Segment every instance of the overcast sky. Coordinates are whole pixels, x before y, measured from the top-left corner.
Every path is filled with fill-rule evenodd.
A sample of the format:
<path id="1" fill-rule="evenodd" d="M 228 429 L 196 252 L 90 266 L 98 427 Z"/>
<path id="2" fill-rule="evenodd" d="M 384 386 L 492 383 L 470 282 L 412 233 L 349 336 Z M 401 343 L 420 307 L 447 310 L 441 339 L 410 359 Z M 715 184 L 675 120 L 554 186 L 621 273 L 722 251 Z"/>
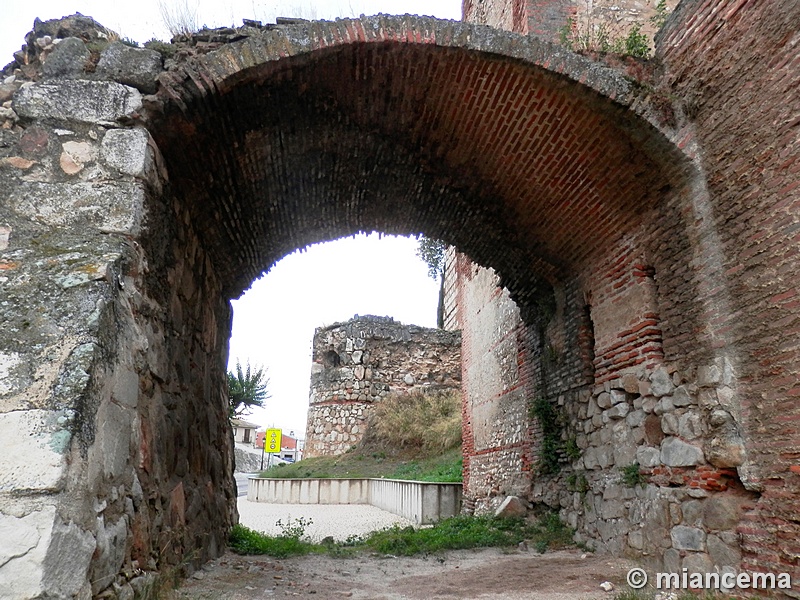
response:
<path id="1" fill-rule="evenodd" d="M 282 0 L 278 2 L 265 2 L 261 0 L 163 0 L 170 6 L 187 6 L 197 14 L 197 24 L 211 27 L 220 26 L 240 25 L 243 18 L 274 22 L 275 16 L 298 16 L 323 19 L 379 13 L 428 15 L 448 19 L 461 19 L 461 0 Z M 155 38 L 167 41 L 170 36 L 162 21 L 158 0 L 141 0 L 137 2 L 124 2 L 105 0 L 35 0 L 27 2 L 18 0 L 3 0 L 0 22 L 0 67 L 11 61 L 13 53 L 19 49 L 35 18 L 46 20 L 60 17 L 78 12 L 91 17 L 104 26 L 140 43 Z"/>
<path id="2" fill-rule="evenodd" d="M 351 318 L 356 314 L 370 314 L 393 317 L 401 322 L 434 327 L 439 284 L 427 276 L 427 268 L 415 254 L 415 239 L 363 235 L 311 247 L 307 252 L 297 252 L 284 258 L 267 274 L 258 280 L 242 298 L 233 302 L 234 320 L 230 352 L 230 368 L 239 360 L 267 366 L 271 393 L 266 410 L 259 410 L 245 418 L 262 426 L 278 427 L 304 436 L 308 403 L 311 345 L 314 328 Z M 36 18 L 47 20 L 79 12 L 126 37 L 142 43 L 153 38 L 166 40 L 170 37 L 163 23 L 157 0 L 145 0 L 135 3 L 100 0 L 40 0 L 32 2 L 5 2 L 0 21 L 0 66 L 10 62 Z M 307 1 L 261 2 L 253 0 L 189 1 L 188 6 L 196 7 L 198 24 L 212 26 L 240 25 L 242 17 L 272 22 L 275 16 L 300 16 L 308 18 L 331 18 L 363 14 L 419 14 L 451 19 L 460 19 L 460 0 L 351 0 L 312 2 Z"/>

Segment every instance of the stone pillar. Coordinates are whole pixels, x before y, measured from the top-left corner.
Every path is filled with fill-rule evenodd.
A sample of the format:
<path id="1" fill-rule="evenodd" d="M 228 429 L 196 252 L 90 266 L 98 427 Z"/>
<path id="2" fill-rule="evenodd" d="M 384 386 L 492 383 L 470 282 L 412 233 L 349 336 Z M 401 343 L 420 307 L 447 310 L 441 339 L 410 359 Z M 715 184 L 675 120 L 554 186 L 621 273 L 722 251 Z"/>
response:
<path id="1" fill-rule="evenodd" d="M 0 590 L 13 590 L 12 598 L 57 597 L 88 597 L 112 583 L 121 567 L 135 504 L 143 502 L 130 452 L 135 443 L 139 378 L 132 354 L 141 339 L 132 322 L 131 307 L 135 293 L 135 274 L 145 268 L 135 240 L 142 230 L 146 195 L 160 184 L 146 130 L 115 128 L 118 122 L 141 107 L 139 91 L 113 82 L 64 81 L 30 84 L 17 91 L 12 109 L 22 125 L 2 131 L 9 152 L 0 165 L 0 220 L 4 233 L 0 250 L 0 284 L 3 288 L 2 317 L 6 334 L 0 340 L 0 435 L 4 448 L 0 461 L 0 524 L 5 550 L 0 560 Z"/>
<path id="2" fill-rule="evenodd" d="M 205 261 L 187 231 L 177 238 L 172 202 L 165 201 L 166 174 L 148 131 L 132 124 L 142 101 L 138 90 L 115 82 L 61 80 L 19 85 L 2 130 L 4 154 L 0 160 L 0 311 L 4 334 L 0 339 L 0 535 L 0 598 L 89 598 L 109 588 L 124 598 L 141 589 L 164 567 L 186 561 L 190 567 L 220 552 L 236 514 L 232 488 L 231 438 L 226 417 L 223 380 L 229 309 L 210 275 L 204 277 Z M 192 253 L 192 261 L 179 256 L 180 252 Z"/>

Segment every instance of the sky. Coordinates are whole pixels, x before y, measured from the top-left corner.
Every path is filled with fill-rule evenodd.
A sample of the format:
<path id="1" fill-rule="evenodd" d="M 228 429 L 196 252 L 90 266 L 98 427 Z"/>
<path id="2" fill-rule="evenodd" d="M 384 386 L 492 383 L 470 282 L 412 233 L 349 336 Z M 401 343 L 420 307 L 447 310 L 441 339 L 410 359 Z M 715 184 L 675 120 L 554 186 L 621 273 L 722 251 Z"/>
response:
<path id="1" fill-rule="evenodd" d="M 240 299 L 232 301 L 234 317 L 230 349 L 229 369 L 233 369 L 237 360 L 267 367 L 270 396 L 263 411 L 258 409 L 244 418 L 263 427 L 277 427 L 304 437 L 308 403 L 312 340 L 315 328 L 350 319 L 356 314 L 390 316 L 403 323 L 435 327 L 439 285 L 427 275 L 427 267 L 416 255 L 417 240 L 372 234 L 316 245 L 286 257 L 254 283 Z M 461 0 L 345 0 L 264 2 L 253 0 L 166 0 L 171 7 L 188 6 L 199 25 L 218 26 L 240 25 L 243 18 L 274 22 L 275 15 L 325 19 L 375 13 L 428 15 L 448 19 L 461 19 Z M 48 20 L 79 12 L 130 39 L 142 43 L 153 38 L 167 40 L 171 37 L 163 23 L 158 0 L 145 0 L 135 3 L 100 0 L 35 0 L 31 2 L 4 2 L 0 23 L 0 67 L 10 62 L 37 18 Z"/>
<path id="2" fill-rule="evenodd" d="M 165 4 L 173 8 L 188 7 L 189 12 L 196 14 L 197 25 L 220 26 L 241 25 L 242 18 L 274 22 L 275 16 L 297 16 L 322 19 L 380 13 L 428 15 L 448 19 L 461 19 L 461 0 L 282 0 L 278 2 L 266 2 L 262 0 L 143 0 L 134 3 L 104 0 L 33 0 L 29 2 L 3 0 L 0 22 L 0 67 L 6 65 L 24 42 L 24 36 L 31 30 L 35 17 L 44 20 L 58 18 L 78 12 L 91 17 L 104 26 L 140 43 L 156 38 L 166 41 L 171 37 L 164 26 L 159 5 Z"/>

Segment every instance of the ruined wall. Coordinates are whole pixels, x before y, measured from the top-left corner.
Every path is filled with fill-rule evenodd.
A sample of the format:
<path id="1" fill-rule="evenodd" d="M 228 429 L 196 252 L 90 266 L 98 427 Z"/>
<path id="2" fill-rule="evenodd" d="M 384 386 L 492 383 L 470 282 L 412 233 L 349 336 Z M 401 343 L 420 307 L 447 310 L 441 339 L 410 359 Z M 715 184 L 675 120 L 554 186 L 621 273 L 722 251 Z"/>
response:
<path id="1" fill-rule="evenodd" d="M 390 317 L 356 316 L 352 320 L 317 329 L 314 334 L 309 408 L 305 452 L 305 457 L 335 455 L 345 452 L 362 439 L 366 431 L 371 406 L 388 394 L 433 390 L 459 390 L 461 378 L 460 332 L 425 328 L 396 322 Z"/>
<path id="2" fill-rule="evenodd" d="M 671 136 L 694 160 L 701 175 L 688 178 L 682 187 L 664 191 L 659 205 L 633 223 L 625 237 L 609 241 L 607 257 L 589 260 L 578 270 L 556 275 L 556 313 L 517 339 L 531 342 L 501 345 L 481 327 L 486 312 L 495 313 L 503 292 L 491 293 L 488 272 L 460 270 L 461 280 L 449 286 L 459 314 L 449 317 L 463 328 L 465 391 L 465 449 L 470 470 L 465 490 L 478 510 L 493 509 L 507 492 L 526 489 L 520 475 L 529 468 L 533 477 L 527 498 L 559 508 L 564 519 L 579 531 L 577 539 L 618 554 L 637 556 L 661 570 L 699 572 L 743 570 L 790 572 L 795 591 L 800 580 L 798 536 L 798 441 L 796 392 L 798 303 L 795 277 L 798 211 L 796 108 L 798 5 L 789 2 L 772 5 L 706 1 L 683 3 L 658 38 L 658 53 L 668 69 L 665 77 L 651 85 L 676 101 L 658 120 L 674 127 Z M 515 438 L 503 435 L 492 452 L 476 445 L 486 424 L 482 400 L 499 412 L 503 397 L 490 385 L 471 386 L 470 370 L 481 371 L 487 355 L 495 363 L 530 363 L 526 385 L 525 368 L 507 386 L 523 390 L 528 404 L 545 397 L 562 417 L 557 475 L 541 472 L 542 427 L 534 415 L 528 415 L 528 435 L 517 473 L 507 473 L 498 481 L 479 475 L 472 466 L 515 442 Z M 525 331 L 513 309 L 493 332 Z"/>
<path id="3" fill-rule="evenodd" d="M 648 37 L 653 49 L 652 39 L 658 28 L 653 19 L 658 17 L 657 0 L 462 0 L 462 12 L 464 21 L 487 24 L 502 29 L 527 34 L 534 34 L 558 43 L 565 34 L 587 41 L 579 43 L 577 49 L 585 45 L 593 46 L 605 36 L 610 40 L 626 37 L 634 26 L 638 26 L 641 32 Z M 668 0 L 665 4 L 666 12 L 673 11 L 679 0 Z"/>
<path id="4" fill-rule="evenodd" d="M 55 23 L 39 23 L 1 93 L 15 94 L 12 106 L 3 110 L 0 134 L 0 276 L 3 334 L 0 346 L 0 528 L 4 533 L 4 561 L 0 566 L 0 596 L 18 598 L 88 598 L 101 593 L 130 597 L 152 585 L 153 573 L 175 566 L 188 570 L 223 551 L 229 529 L 236 519 L 231 437 L 223 392 L 230 311 L 193 231 L 169 195 L 168 177 L 148 131 L 134 122 L 142 106 L 142 91 L 153 88 L 156 73 L 135 67 L 162 65 L 158 54 L 112 45 L 95 58 L 129 83 L 139 78 L 138 88 L 108 80 L 100 67 L 92 74 L 85 72 L 89 51 L 83 40 L 96 42 L 105 30 L 86 17 Z M 56 47 L 47 38 L 66 38 Z"/>
<path id="5" fill-rule="evenodd" d="M 752 3 L 694 2 L 683 3 L 658 38 L 659 56 L 666 66 L 665 84 L 693 110 L 692 127 L 681 133 L 702 148 L 699 158 L 708 181 L 709 203 L 695 207 L 713 226 L 719 251 L 704 258 L 730 279 L 731 293 L 715 321 L 715 330 L 728 332 L 738 351 L 734 365 L 740 382 L 736 398 L 748 459 L 744 479 L 747 487 L 760 495 L 754 509 L 746 514 L 735 531 L 742 539 L 743 568 L 792 571 L 796 595 L 800 578 L 800 503 L 800 407 L 797 382 L 800 369 L 798 282 L 798 229 L 800 221 L 800 187 L 798 183 L 800 144 L 797 130 L 799 49 L 797 24 L 800 20 L 800 7 L 796 2 Z M 715 299 L 719 290 L 710 287 L 707 294 Z"/>
<path id="6" fill-rule="evenodd" d="M 658 569 L 701 571 L 741 568 L 741 555 L 736 528 L 744 513 L 752 508 L 757 497 L 745 490 L 735 467 L 744 465 L 746 452 L 741 435 L 735 373 L 729 357 L 711 358 L 710 347 L 695 353 L 695 363 L 688 353 L 663 353 L 661 314 L 655 310 L 649 283 L 640 281 L 646 272 L 636 263 L 617 260 L 578 288 L 574 280 L 561 288 L 557 310 L 544 329 L 523 323 L 515 306 L 490 270 L 482 269 L 457 256 L 459 320 L 463 328 L 465 495 L 467 504 L 479 512 L 494 510 L 509 493 L 559 509 L 566 522 L 577 530 L 576 540 L 617 555 L 637 556 Z M 558 420 L 555 451 L 546 449 L 545 432 L 533 405 L 542 399 L 552 405 Z M 681 332 L 682 324 L 673 324 L 667 335 Z M 600 291 L 606 286 L 616 292 L 606 298 Z M 598 289 L 596 297 L 586 289 Z"/>

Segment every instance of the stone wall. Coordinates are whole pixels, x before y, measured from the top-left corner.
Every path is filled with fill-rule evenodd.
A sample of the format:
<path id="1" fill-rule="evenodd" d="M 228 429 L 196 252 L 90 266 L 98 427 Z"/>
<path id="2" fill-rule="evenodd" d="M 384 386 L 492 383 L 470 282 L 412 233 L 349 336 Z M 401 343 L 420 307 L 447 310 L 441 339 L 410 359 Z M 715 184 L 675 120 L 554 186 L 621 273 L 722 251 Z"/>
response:
<path id="1" fill-rule="evenodd" d="M 641 32 L 649 38 L 651 50 L 653 37 L 658 28 L 652 23 L 657 14 L 656 7 L 659 0 L 462 0 L 462 13 L 465 21 L 487 24 L 498 28 L 525 34 L 534 34 L 556 42 L 568 31 L 572 35 L 596 42 L 604 34 L 610 39 L 625 38 L 634 26 L 639 26 Z M 679 0 L 668 0 L 665 5 L 666 12 L 673 11 Z"/>
<path id="2" fill-rule="evenodd" d="M 396 322 L 390 317 L 356 316 L 352 320 L 317 329 L 314 334 L 308 419 L 305 452 L 306 457 L 342 454 L 360 442 L 366 432 L 371 406 L 387 395 L 436 390 L 456 390 L 460 389 L 461 369 L 460 332 L 425 328 Z"/>
<path id="3" fill-rule="evenodd" d="M 521 321 L 519 311 L 490 270 L 474 266 L 464 255 L 456 255 L 453 265 L 458 275 L 458 318 L 463 328 L 464 392 L 464 485 L 467 505 L 478 512 L 491 512 L 510 494 L 559 509 L 565 521 L 577 530 L 576 540 L 613 554 L 639 557 L 653 567 L 704 571 L 741 568 L 741 555 L 736 528 L 746 512 L 752 510 L 759 495 L 746 491 L 736 467 L 745 468 L 746 455 L 736 394 L 737 376 L 729 359 L 723 357 L 684 371 L 652 349 L 654 343 L 643 326 L 641 344 L 648 351 L 621 350 L 622 361 L 607 358 L 594 337 L 609 336 L 609 323 L 586 321 L 582 310 L 572 311 L 565 300 L 561 327 L 557 314 L 544 331 Z M 541 398 L 550 403 L 557 416 L 556 448 L 549 450 L 534 405 Z M 621 349 L 628 335 L 618 327 Z M 596 335 L 586 336 L 589 327 Z"/>
<path id="4" fill-rule="evenodd" d="M 734 397 L 725 391 L 720 400 L 734 405 L 747 452 L 746 470 L 738 469 L 747 488 L 760 496 L 753 509 L 745 514 L 735 531 L 741 539 L 743 568 L 770 571 L 789 570 L 793 575 L 795 597 L 800 589 L 800 452 L 800 410 L 798 380 L 800 372 L 800 346 L 796 343 L 800 321 L 797 279 L 800 212 L 800 186 L 798 182 L 800 143 L 797 133 L 798 24 L 800 7 L 796 2 L 748 3 L 684 2 L 658 37 L 659 56 L 666 66 L 665 84 L 691 106 L 694 118 L 681 135 L 703 150 L 698 155 L 708 182 L 709 202 L 695 207 L 713 225 L 719 250 L 702 258 L 730 280 L 731 295 L 721 300 L 716 285 L 708 288 L 709 303 L 715 312 L 714 333 L 728 332 L 737 349 L 734 365 L 739 384 Z"/>
<path id="5" fill-rule="evenodd" d="M 557 507 L 582 541 L 618 555 L 635 556 L 659 570 L 699 572 L 749 570 L 791 573 L 796 597 L 800 576 L 797 543 L 798 437 L 795 395 L 798 358 L 794 336 L 798 315 L 795 285 L 780 274 L 796 270 L 797 187 L 797 139 L 790 107 L 797 107 L 795 82 L 797 4 L 757 5 L 709 1 L 682 3 L 658 37 L 657 53 L 666 66 L 666 77 L 652 81 L 652 91 L 677 98 L 668 113 L 654 119 L 673 128 L 670 137 L 690 155 L 698 170 L 679 187 L 665 190 L 658 205 L 631 222 L 628 234 L 609 243 L 605 257 L 589 257 L 581 267 L 552 274 L 556 303 L 538 322 L 510 309 L 488 337 L 483 320 L 493 321 L 507 293 L 491 290 L 492 272 L 465 265 L 454 272 L 461 280 L 449 283 L 451 321 L 460 323 L 463 333 L 465 392 L 465 463 L 470 467 L 464 490 L 478 511 L 489 511 L 508 493 L 524 491 L 529 500 Z M 559 415 L 557 474 L 541 470 L 546 434 L 533 411 L 527 413 L 527 436 L 500 435 L 489 452 L 481 443 L 487 422 L 482 402 L 498 413 L 507 401 L 485 378 L 474 384 L 469 372 L 484 372 L 488 358 L 491 363 L 520 365 L 504 388 L 520 390 L 517 413 L 544 397 Z M 518 464 L 517 471 L 476 467 L 496 455 L 498 464 Z M 499 345 L 497 332 L 514 341 Z"/>

